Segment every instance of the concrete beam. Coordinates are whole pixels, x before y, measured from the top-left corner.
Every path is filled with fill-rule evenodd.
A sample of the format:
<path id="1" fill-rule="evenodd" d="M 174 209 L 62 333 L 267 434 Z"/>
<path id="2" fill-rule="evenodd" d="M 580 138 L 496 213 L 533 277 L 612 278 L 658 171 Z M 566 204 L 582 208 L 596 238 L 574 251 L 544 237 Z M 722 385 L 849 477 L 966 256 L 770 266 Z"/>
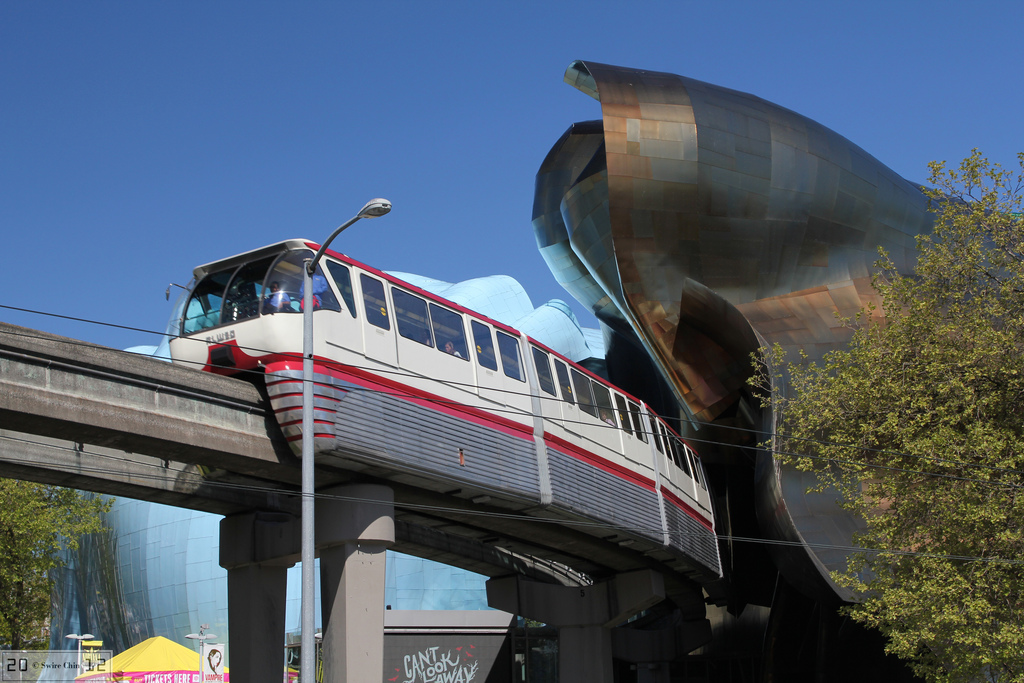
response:
<path id="1" fill-rule="evenodd" d="M 91 444 L 39 435 L 0 429 L 0 464 L 5 476 L 52 485 L 91 491 L 112 496 L 120 496 L 225 515 L 252 509 L 260 509 L 298 512 L 298 495 L 288 495 L 279 484 L 232 473 Z"/>
<path id="2" fill-rule="evenodd" d="M 180 462 L 196 463 L 278 481 L 297 483 L 300 476 L 293 457 L 254 384 L 197 371 L 139 355 L 92 345 L 0 322 L 0 423 L 17 426 L 19 431 L 105 446 Z"/>

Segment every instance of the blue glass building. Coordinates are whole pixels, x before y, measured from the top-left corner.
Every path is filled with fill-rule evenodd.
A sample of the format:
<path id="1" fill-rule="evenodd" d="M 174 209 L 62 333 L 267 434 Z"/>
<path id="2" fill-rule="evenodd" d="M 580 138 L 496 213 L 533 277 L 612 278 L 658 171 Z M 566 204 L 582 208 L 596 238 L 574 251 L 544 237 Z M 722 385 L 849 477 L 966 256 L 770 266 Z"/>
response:
<path id="1" fill-rule="evenodd" d="M 69 647 L 62 634 L 91 632 L 104 641 L 104 647 L 118 653 L 156 634 L 184 644 L 186 634 L 197 632 L 204 623 L 220 642 L 229 642 L 227 572 L 219 566 L 219 515 L 128 499 L 118 499 L 106 519 L 106 531 L 85 538 L 58 577 L 51 623 L 51 648 Z M 603 342 L 599 330 L 583 330 L 567 304 L 555 299 L 535 309 L 522 286 L 510 276 L 494 276 L 453 283 L 397 272 L 399 278 L 520 330 L 576 361 L 603 359 Z M 486 577 L 427 560 L 389 551 L 387 558 L 385 602 L 390 611 L 475 611 L 488 609 L 485 590 Z M 289 642 L 300 629 L 300 569 L 298 564 L 289 571 L 286 631 Z M 158 347 L 137 347 L 130 350 L 166 358 L 166 340 Z M 316 623 L 321 624 L 318 598 Z"/>

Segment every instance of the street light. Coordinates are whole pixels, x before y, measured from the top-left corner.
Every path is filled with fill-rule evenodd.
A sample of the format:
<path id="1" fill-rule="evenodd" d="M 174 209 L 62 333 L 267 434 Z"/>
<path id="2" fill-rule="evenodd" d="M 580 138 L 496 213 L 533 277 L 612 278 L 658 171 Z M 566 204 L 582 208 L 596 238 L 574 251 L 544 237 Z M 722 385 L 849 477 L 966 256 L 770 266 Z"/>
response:
<path id="1" fill-rule="evenodd" d="M 356 216 L 339 226 L 322 244 L 312 259 L 304 261 L 303 292 L 303 397 L 302 401 L 301 524 L 301 637 L 300 674 L 304 681 L 315 681 L 315 656 L 314 633 L 315 625 L 314 602 L 314 479 L 314 423 L 313 390 L 314 374 L 313 351 L 313 295 L 312 278 L 321 257 L 332 241 L 344 230 L 362 218 L 373 218 L 387 214 L 392 208 L 391 202 L 381 198 L 376 198 L 367 203 Z M 313 672 L 312 678 L 306 679 L 307 672 Z"/>
<path id="2" fill-rule="evenodd" d="M 205 633 L 205 630 L 209 628 L 209 624 L 202 624 L 198 634 L 194 633 L 185 635 L 186 639 L 199 640 L 199 676 L 200 682 L 202 682 L 203 676 L 203 664 L 205 655 L 204 646 L 206 640 L 216 638 L 216 634 L 209 633 Z"/>
<path id="3" fill-rule="evenodd" d="M 78 673 L 76 675 L 82 675 L 81 666 L 82 665 L 81 656 L 82 640 L 90 640 L 96 637 L 92 634 L 69 634 L 64 637 L 67 639 L 73 639 L 77 641 L 77 669 Z"/>

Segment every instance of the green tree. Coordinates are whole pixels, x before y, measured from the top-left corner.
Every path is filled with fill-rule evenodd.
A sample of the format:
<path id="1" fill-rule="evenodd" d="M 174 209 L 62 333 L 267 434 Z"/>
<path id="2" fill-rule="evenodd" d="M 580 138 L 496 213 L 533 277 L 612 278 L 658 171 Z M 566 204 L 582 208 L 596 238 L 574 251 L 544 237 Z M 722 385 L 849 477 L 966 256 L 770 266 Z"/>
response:
<path id="1" fill-rule="evenodd" d="M 847 508 L 866 519 L 866 530 L 856 541 L 868 551 L 854 555 L 847 574 L 835 577 L 860 591 L 862 602 L 844 609 L 857 621 L 882 631 L 888 638 L 887 650 L 905 659 L 916 674 L 930 681 L 1024 681 L 1024 222 L 1021 218 L 1024 154 L 1019 155 L 1020 170 L 1006 171 L 976 151 L 955 169 L 932 163 L 931 205 L 936 219 L 933 233 L 918 238 L 918 262 L 912 274 L 901 274 L 884 252 L 873 284 L 884 301 L 883 310 L 866 310 L 848 324 L 855 330 L 848 348 L 828 354 L 820 363 L 767 364 L 784 370 L 771 379 L 777 433 L 773 445 L 781 458 L 817 472 L 822 485 L 842 489 Z M 782 361 L 777 348 L 767 356 Z"/>
<path id="2" fill-rule="evenodd" d="M 77 549 L 79 535 L 101 530 L 101 513 L 110 509 L 110 502 L 69 489 L 9 479 L 0 479 L 0 644 L 15 649 L 44 649 L 50 643 L 44 633 L 50 615 L 52 582 L 48 572 L 61 565 L 61 548 Z"/>

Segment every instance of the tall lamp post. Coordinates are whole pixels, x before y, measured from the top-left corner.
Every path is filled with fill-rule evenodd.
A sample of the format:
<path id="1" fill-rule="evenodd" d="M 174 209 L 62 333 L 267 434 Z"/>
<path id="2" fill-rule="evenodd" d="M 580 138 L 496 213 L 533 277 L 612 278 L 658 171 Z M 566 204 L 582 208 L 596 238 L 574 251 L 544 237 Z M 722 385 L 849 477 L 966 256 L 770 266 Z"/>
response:
<path id="1" fill-rule="evenodd" d="M 301 517 L 301 638 L 300 675 L 304 683 L 314 683 L 316 674 L 314 635 L 315 625 L 314 600 L 314 502 L 314 419 L 313 392 L 314 374 L 313 349 L 313 277 L 320 259 L 333 240 L 343 231 L 362 218 L 373 218 L 387 214 L 393 208 L 389 200 L 377 198 L 367 203 L 356 216 L 339 226 L 322 244 L 312 259 L 304 261 L 303 292 L 303 377 L 301 490 L 302 494 Z M 307 672 L 312 672 L 312 677 L 307 679 Z"/>
<path id="2" fill-rule="evenodd" d="M 202 624 L 198 633 L 187 634 L 185 637 L 192 640 L 199 640 L 199 672 L 200 682 L 202 682 L 203 676 L 203 665 L 205 653 L 204 650 L 204 644 L 206 640 L 216 638 L 216 634 L 205 633 L 205 630 L 209 628 L 209 624 Z"/>
<path id="3" fill-rule="evenodd" d="M 82 640 L 91 640 L 96 637 L 92 634 L 69 634 L 64 637 L 67 639 L 72 639 L 77 641 L 77 664 L 78 672 L 76 676 L 82 674 L 81 668 L 82 662 L 81 656 Z"/>

